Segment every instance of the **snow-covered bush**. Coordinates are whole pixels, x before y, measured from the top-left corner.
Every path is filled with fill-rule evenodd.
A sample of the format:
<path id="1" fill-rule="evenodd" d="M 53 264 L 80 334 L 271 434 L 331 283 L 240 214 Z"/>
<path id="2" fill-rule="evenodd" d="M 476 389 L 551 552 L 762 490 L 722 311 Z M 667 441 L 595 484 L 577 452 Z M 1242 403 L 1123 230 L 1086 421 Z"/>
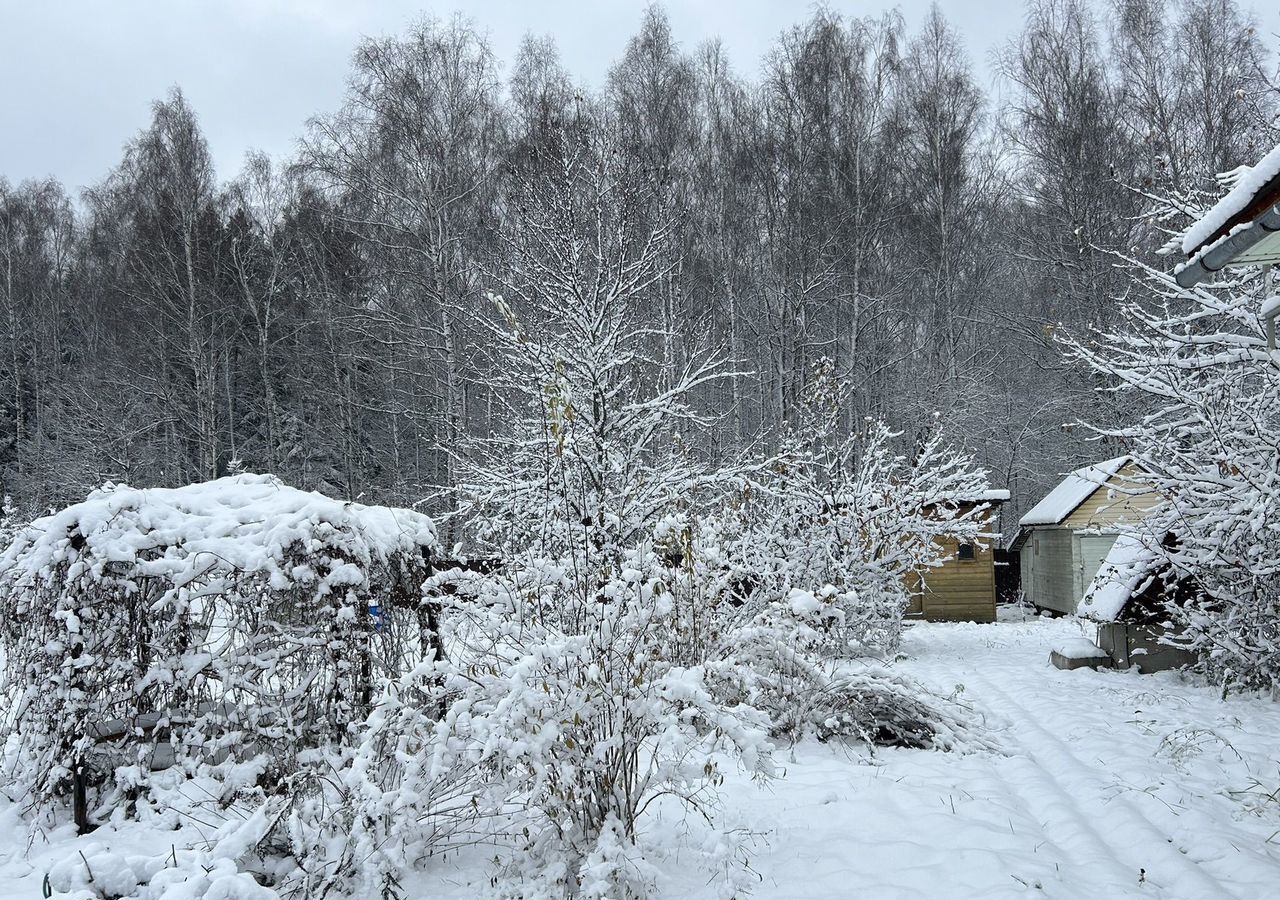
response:
<path id="1" fill-rule="evenodd" d="M 289 861 L 275 887 L 282 896 L 306 898 L 338 893 L 361 897 L 403 897 L 401 880 L 418 860 L 475 840 L 482 817 L 482 798 L 473 793 L 479 783 L 467 769 L 467 760 L 448 760 L 433 751 L 446 686 L 438 675 L 438 663 L 433 658 L 424 660 L 399 677 L 385 679 L 368 718 L 354 731 L 350 746 L 320 754 L 328 770 L 313 769 L 316 777 L 294 793 L 294 799 L 282 822 L 283 840 L 277 834 L 276 849 Z"/>
<path id="2" fill-rule="evenodd" d="M 478 816 L 500 824 L 515 845 L 503 879 L 513 896 L 639 896 L 652 888 L 643 816 L 657 802 L 713 814 L 722 765 L 736 763 L 761 776 L 771 771 L 770 732 L 816 731 L 945 747 L 946 715 L 930 715 L 909 686 L 880 672 L 837 675 L 832 659 L 871 652 L 892 653 L 908 592 L 907 577 L 940 561 L 939 537 L 973 538 L 982 530 L 971 502 L 987 485 L 968 459 L 929 438 L 910 460 L 890 449 L 896 436 L 882 425 L 843 443 L 825 433 L 794 440 L 776 460 L 713 467 L 698 454 L 696 435 L 712 421 L 693 406 L 698 391 L 724 374 L 714 353 L 672 348 L 650 301 L 669 269 L 669 222 L 661 201 L 590 137 L 565 136 L 559 160 L 526 184 L 517 204 L 525 220 L 510 237 L 503 297 L 493 297 L 494 392 L 509 412 L 503 424 L 459 453 L 459 515 L 478 551 L 502 560 L 487 572 L 448 572 L 427 582 L 426 597 L 441 605 L 448 659 L 435 667 L 435 695 L 444 711 L 429 748 L 432 778 L 468 782 Z"/>
<path id="3" fill-rule="evenodd" d="M 871 746 L 902 746 L 947 750 L 960 746 L 986 746 L 979 730 L 969 719 L 969 710 L 872 660 L 834 659 L 814 649 L 814 637 L 801 618 L 776 609 L 758 614 L 752 621 L 727 631 L 715 662 L 708 666 L 715 692 L 727 702 L 733 700 L 768 713 L 772 735 L 793 741 L 808 734 L 821 739 L 848 739 Z"/>
<path id="4" fill-rule="evenodd" d="M 643 819 L 654 803 L 677 803 L 710 814 L 722 764 L 740 764 L 762 776 L 770 771 L 767 717 L 746 705 L 723 702 L 708 683 L 708 655 L 722 634 L 700 570 L 688 556 L 694 512 L 737 473 L 703 463 L 682 438 L 709 423 L 691 405 L 696 389 L 722 375 L 719 358 L 705 351 L 659 366 L 670 345 L 654 318 L 652 298 L 671 268 L 669 218 L 660 198 L 638 173 L 623 173 L 609 147 L 592 133 L 564 135 L 556 165 L 527 180 L 518 202 L 524 220 L 509 237 L 504 296 L 494 298 L 495 392 L 509 408 L 504 427 L 470 444 L 459 458 L 461 514 L 477 545 L 503 561 L 492 573 L 453 573 L 427 583 L 428 595 L 442 604 L 450 661 L 437 669 L 446 710 L 428 750 L 442 777 L 451 771 L 471 780 L 479 814 L 503 821 L 515 846 L 503 880 L 511 896 L 637 897 L 648 893 L 655 877 L 646 859 Z"/>
<path id="5" fill-rule="evenodd" d="M 435 532 L 429 519 L 413 512 L 347 503 L 289 488 L 270 476 L 241 475 L 181 488 L 142 490 L 109 484 L 83 501 L 20 529 L 0 558 L 0 609 L 5 649 L 4 689 L 8 704 L 9 784 L 28 804 L 48 812 L 77 785 L 77 820 L 88 823 L 86 784 L 98 787 L 100 814 L 126 810 L 146 795 L 153 769 L 254 772 L 252 792 L 298 796 L 345 764 L 361 738 L 381 678 L 396 675 L 420 656 L 419 587 Z"/>
<path id="6" fill-rule="evenodd" d="M 722 638 L 712 654 L 715 689 L 726 701 L 742 702 L 768 713 L 773 734 L 794 739 L 806 733 L 864 741 L 948 748 L 952 742 L 945 736 L 962 730 L 963 711 L 950 710 L 949 702 L 870 663 L 896 654 L 907 606 L 928 570 L 943 561 L 947 540 L 965 544 L 989 536 L 984 524 L 989 490 L 985 474 L 967 455 L 948 448 L 938 433 L 921 438 L 910 456 L 897 449 L 899 436 L 882 422 L 868 421 L 857 435 L 841 436 L 837 427 L 836 387 L 830 362 L 823 360 L 812 375 L 801 422 L 777 456 L 726 497 L 719 511 L 703 520 L 690 549 L 693 564 L 704 567 L 709 590 L 734 611 L 721 621 Z"/>
<path id="7" fill-rule="evenodd" d="M 645 858 L 641 818 L 652 803 L 664 797 L 711 814 L 722 763 L 735 761 L 761 776 L 771 773 L 767 718 L 747 704 L 723 702 L 708 680 L 707 643 L 697 631 L 714 631 L 714 613 L 697 605 L 683 575 L 666 567 L 650 547 L 622 553 L 616 569 L 585 567 L 586 556 L 518 558 L 504 575 L 480 576 L 472 589 L 454 597 L 449 618 L 458 628 L 458 662 L 447 670 L 442 689 L 451 698 L 433 753 L 442 763 L 481 775 L 477 795 L 486 798 L 488 814 L 509 811 L 520 848 L 506 877 L 519 876 L 516 897 L 543 890 L 556 897 L 566 891 L 604 897 L 647 894 L 651 877 Z"/>
<path id="8" fill-rule="evenodd" d="M 207 897 L 222 900 L 281 900 L 277 892 L 261 885 L 254 876 L 241 868 L 241 858 L 250 855 L 271 829 L 281 804 L 263 806 L 243 820 L 233 817 L 209 836 L 204 846 L 180 849 L 174 844 L 158 855 L 126 854 L 95 841 L 54 862 L 47 874 L 48 897 L 65 900 L 202 900 Z"/>
<path id="9" fill-rule="evenodd" d="M 1128 423 L 1104 432 L 1127 440 L 1131 456 L 1149 475 L 1143 478 L 1163 499 L 1162 506 L 1129 531 L 1129 539 L 1146 549 L 1133 555 L 1133 564 L 1146 570 L 1118 573 L 1115 581 L 1141 585 L 1145 575 L 1158 575 L 1176 600 L 1166 610 L 1183 643 L 1200 652 L 1205 672 L 1225 686 L 1273 688 L 1280 684 L 1280 355 L 1269 351 L 1261 312 L 1268 295 L 1266 279 L 1258 270 L 1244 270 L 1233 278 L 1184 290 L 1167 274 L 1137 262 L 1129 262 L 1136 289 L 1123 307 L 1123 327 L 1071 345 L 1075 355 L 1140 410 Z"/>
<path id="10" fill-rule="evenodd" d="M 791 645 L 820 651 L 829 656 L 892 656 L 899 643 L 903 616 L 925 573 L 943 561 L 946 540 L 968 544 L 987 536 L 984 517 L 990 496 L 986 473 L 968 455 L 949 447 L 940 433 L 924 434 L 907 454 L 898 442 L 901 436 L 882 422 L 867 420 L 856 435 L 839 434 L 835 383 L 830 362 L 822 360 L 811 378 L 802 421 L 780 453 L 717 521 L 727 529 L 722 541 L 757 593 L 808 626 L 791 635 Z"/>

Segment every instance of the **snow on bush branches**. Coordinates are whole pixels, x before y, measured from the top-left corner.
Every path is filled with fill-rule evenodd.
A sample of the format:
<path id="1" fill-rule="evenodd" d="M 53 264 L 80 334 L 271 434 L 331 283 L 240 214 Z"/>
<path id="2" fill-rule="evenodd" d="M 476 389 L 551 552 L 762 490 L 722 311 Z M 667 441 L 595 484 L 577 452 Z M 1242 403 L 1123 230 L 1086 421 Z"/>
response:
<path id="1" fill-rule="evenodd" d="M 1280 355 L 1268 350 L 1261 310 L 1267 295 L 1267 277 L 1254 268 L 1231 279 L 1183 290 L 1169 275 L 1133 261 L 1129 267 L 1139 288 L 1134 299 L 1123 306 L 1124 327 L 1072 345 L 1074 354 L 1140 410 L 1127 424 L 1103 432 L 1123 439 L 1164 504 L 1131 530 L 1128 538 L 1146 549 L 1132 554 L 1131 571 L 1117 574 L 1117 580 L 1137 585 L 1158 575 L 1177 599 L 1166 610 L 1183 642 L 1199 652 L 1205 672 L 1227 687 L 1274 688 L 1280 683 Z"/>
<path id="2" fill-rule="evenodd" d="M 508 236 L 508 267 L 491 322 L 498 395 L 510 404 L 503 429 L 471 442 L 460 457 L 461 513 L 477 544 L 503 561 L 497 572 L 451 574 L 451 592 L 429 583 L 444 598 L 449 662 L 441 671 L 447 704 L 434 751 L 445 766 L 465 759 L 493 813 L 507 810 L 506 832 L 518 841 L 502 879 L 511 896 L 637 897 L 648 893 L 654 876 L 646 858 L 640 819 L 656 803 L 675 803 L 710 815 L 721 764 L 727 761 L 766 776 L 771 771 L 767 716 L 747 705 L 724 702 L 709 685 L 707 665 L 722 625 L 690 555 L 690 514 L 744 471 L 713 467 L 687 448 L 683 435 L 709 424 L 693 405 L 698 390 L 726 374 L 716 353 L 695 348 L 677 365 L 659 365 L 669 337 L 653 321 L 651 296 L 670 271 L 671 218 L 647 183 L 622 180 L 616 157 L 590 134 L 567 133 L 548 174 L 528 176 L 521 187 L 521 225 Z"/>
<path id="3" fill-rule="evenodd" d="M 623 178 L 609 149 L 569 135 L 549 176 L 531 177 L 520 198 L 521 226 L 507 239 L 511 265 L 491 322 L 497 394 L 510 403 L 505 425 L 459 454 L 461 514 L 477 545 L 503 562 L 489 573 L 449 573 L 428 584 L 428 595 L 444 597 L 449 661 L 438 670 L 447 709 L 436 732 L 435 754 L 443 771 L 463 761 L 494 822 L 504 809 L 517 845 L 503 877 L 513 896 L 636 896 L 648 893 L 652 880 L 642 816 L 659 803 L 712 818 L 722 764 L 737 764 L 762 777 L 771 774 L 771 731 L 803 732 L 784 723 L 790 701 L 822 692 L 858 722 L 838 731 L 869 737 L 882 723 L 867 723 L 856 700 L 876 676 L 832 690 L 828 658 L 894 650 L 908 592 L 905 576 L 940 561 L 939 536 L 975 537 L 982 529 L 963 499 L 981 496 L 986 481 L 967 458 L 929 439 L 910 460 L 889 450 L 896 436 L 880 425 L 830 450 L 830 425 L 784 449 L 778 458 L 714 465 L 694 449 L 714 417 L 697 410 L 698 395 L 730 374 L 709 348 L 673 349 L 650 300 L 671 269 L 669 215 L 658 198 Z M 929 731 L 928 703 L 909 712 Z M 834 723 L 834 710 L 815 721 Z"/>
<path id="4" fill-rule="evenodd" d="M 782 450 L 735 505 L 738 558 L 771 595 L 787 597 L 794 614 L 818 614 L 828 620 L 826 650 L 830 655 L 891 655 L 897 650 L 903 613 L 925 574 L 945 560 L 947 545 L 994 539 L 983 518 L 992 496 L 985 472 L 967 455 L 947 446 L 940 433 L 924 434 L 907 453 L 901 452 L 898 435 L 882 422 L 866 420 L 857 434 L 840 435 L 831 362 L 821 359 L 812 373 L 799 427 L 786 440 Z"/>
<path id="5" fill-rule="evenodd" d="M 181 488 L 143 490 L 110 484 L 82 501 L 19 530 L 0 558 L 0 611 L 3 615 L 10 788 L 45 812 L 78 781 L 81 791 L 96 791 L 103 810 L 131 807 L 145 798 L 154 768 L 252 768 L 252 790 L 302 797 L 334 766 L 340 767 L 371 707 L 380 677 L 398 671 L 400 656 L 414 657 L 422 640 L 417 616 L 426 549 L 435 541 L 432 521 L 417 513 L 343 502 L 290 488 L 271 476 L 241 475 Z M 87 825 L 89 796 L 76 809 L 80 825 Z"/>

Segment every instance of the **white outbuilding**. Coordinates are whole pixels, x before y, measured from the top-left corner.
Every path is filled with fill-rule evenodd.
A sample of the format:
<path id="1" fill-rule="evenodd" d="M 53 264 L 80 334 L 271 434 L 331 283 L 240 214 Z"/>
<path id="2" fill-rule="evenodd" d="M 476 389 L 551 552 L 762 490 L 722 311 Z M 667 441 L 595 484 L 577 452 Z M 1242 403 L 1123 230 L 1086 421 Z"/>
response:
<path id="1" fill-rule="evenodd" d="M 1142 477 L 1142 471 L 1129 456 L 1121 456 L 1074 470 L 1019 520 L 1020 532 L 1011 548 L 1020 552 L 1021 586 L 1027 600 L 1039 608 L 1067 614 L 1075 613 L 1082 597 L 1117 540 L 1118 526 L 1140 522 L 1159 499 Z"/>

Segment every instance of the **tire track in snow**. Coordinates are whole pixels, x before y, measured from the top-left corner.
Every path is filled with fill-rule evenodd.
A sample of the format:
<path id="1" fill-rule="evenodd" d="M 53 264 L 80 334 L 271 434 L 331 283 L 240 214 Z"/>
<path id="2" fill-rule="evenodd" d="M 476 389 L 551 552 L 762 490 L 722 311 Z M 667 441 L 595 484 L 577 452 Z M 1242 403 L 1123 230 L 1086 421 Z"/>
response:
<path id="1" fill-rule="evenodd" d="M 1168 836 L 1123 797 L 1106 797 L 1106 786 L 1093 768 L 1078 757 L 1066 742 L 1043 726 L 1032 712 L 982 673 L 971 670 L 966 680 L 985 705 L 1011 722 L 1012 728 L 1005 734 L 1017 743 L 1012 749 L 1022 752 L 1024 784 L 1011 785 L 1032 813 L 1043 819 L 1056 845 L 1073 856 L 1073 863 L 1085 866 L 1102 864 L 1112 868 L 1117 884 L 1136 887 L 1140 868 L 1146 872 L 1146 889 L 1157 888 L 1160 896 L 1175 900 L 1217 900 L 1239 896 L 1168 842 Z M 1085 789 L 1086 797 L 1064 785 L 1062 775 L 1069 777 L 1071 786 Z M 1109 841 L 1094 822 L 1106 823 L 1106 829 L 1117 839 Z M 1047 806 L 1034 794 L 1052 798 Z"/>
<path id="2" fill-rule="evenodd" d="M 1136 887 L 1137 872 L 1091 824 L 1085 812 L 1061 784 L 1047 775 L 1041 765 L 1022 743 L 1019 733 L 1021 723 L 1007 716 L 1008 727 L 1000 732 L 1006 754 L 999 768 L 989 773 L 988 779 L 1015 802 L 1022 816 L 1041 827 L 1040 841 L 1061 859 L 1060 874 L 1064 876 L 1062 884 L 1073 889 L 1104 890 L 1121 885 Z M 970 697 L 980 697 L 983 705 L 990 705 L 988 699 L 973 690 Z M 973 687 L 972 676 L 966 678 L 967 685 Z"/>

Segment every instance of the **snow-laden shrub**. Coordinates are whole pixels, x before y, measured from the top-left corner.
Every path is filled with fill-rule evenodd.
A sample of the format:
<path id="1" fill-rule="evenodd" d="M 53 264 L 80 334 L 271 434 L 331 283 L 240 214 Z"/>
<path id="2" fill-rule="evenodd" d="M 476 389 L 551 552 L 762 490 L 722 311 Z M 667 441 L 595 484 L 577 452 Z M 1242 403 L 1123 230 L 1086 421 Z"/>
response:
<path id="1" fill-rule="evenodd" d="M 440 670 L 446 708 L 432 753 L 446 771 L 464 760 L 488 818 L 510 820 L 517 850 L 502 876 L 517 896 L 645 895 L 652 886 L 643 833 L 643 814 L 659 797 L 712 816 L 722 764 L 731 760 L 762 776 L 772 771 L 768 734 L 836 736 L 946 749 L 963 729 L 961 714 L 921 697 L 928 692 L 880 670 L 838 674 L 832 660 L 894 649 L 907 593 L 906 575 L 939 559 L 940 534 L 978 534 L 981 526 L 953 498 L 959 490 L 986 488 L 961 457 L 928 444 L 914 467 L 888 451 L 889 429 L 879 428 L 859 458 L 847 504 L 832 510 L 829 479 L 800 492 L 793 477 L 786 493 L 757 469 L 719 480 L 741 487 L 695 505 L 699 489 L 718 480 L 694 467 L 686 454 L 658 455 L 649 441 L 681 408 L 638 401 L 628 417 L 597 403 L 579 413 L 571 371 L 593 372 L 580 357 L 559 365 L 539 357 L 546 349 L 516 327 L 514 310 L 502 309 L 513 328 L 513 352 L 531 356 L 552 379 L 530 402 L 547 421 L 517 421 L 505 434 L 502 454 L 470 456 L 468 495 L 479 537 L 501 543 L 503 567 L 487 574 L 450 572 L 427 583 L 428 595 L 443 602 L 451 662 Z M 769 498 L 761 513 L 742 500 L 757 493 Z M 858 593 L 890 598 L 878 606 Z M 616 394 L 635 397 L 634 385 Z"/>
<path id="2" fill-rule="evenodd" d="M 123 853 L 95 840 L 54 862 L 48 871 L 46 883 L 52 898 L 66 900 L 201 900 L 208 897 L 223 900 L 281 900 L 277 892 L 263 885 L 240 865 L 243 858 L 250 855 L 271 829 L 281 803 L 263 806 L 245 819 L 232 818 L 210 835 L 202 846 L 179 849 L 175 844 L 160 854 Z"/>
<path id="3" fill-rule="evenodd" d="M 827 621 L 839 621 L 832 611 L 839 598 L 831 594 L 817 612 L 798 614 L 792 603 L 757 604 L 749 620 L 735 623 L 724 632 L 708 670 L 714 692 L 725 702 L 737 702 L 768 713 L 771 735 L 794 741 L 808 734 L 823 740 L 834 738 L 853 740 L 871 746 L 902 746 L 943 750 L 989 746 L 968 709 L 873 660 L 828 655 Z"/>
<path id="4" fill-rule="evenodd" d="M 741 582 L 766 601 L 776 601 L 769 613 L 770 621 L 789 615 L 795 619 L 797 645 L 831 657 L 893 656 L 899 644 L 904 613 L 927 572 L 945 559 L 946 542 L 967 543 L 990 537 L 984 519 L 990 493 L 986 474 L 970 456 L 951 447 L 939 432 L 923 436 L 908 453 L 897 444 L 901 436 L 881 421 L 867 420 L 858 434 L 840 435 L 832 365 L 824 359 L 813 373 L 800 427 L 787 440 L 781 453 L 734 498 L 714 522 L 723 532 L 717 539 Z"/>
<path id="5" fill-rule="evenodd" d="M 1144 549 L 1113 580 L 1140 589 L 1153 578 L 1162 581 L 1167 602 L 1160 619 L 1170 621 L 1175 642 L 1198 651 L 1203 672 L 1226 687 L 1275 689 L 1280 683 L 1280 357 L 1269 351 L 1261 311 L 1267 299 L 1266 279 L 1248 268 L 1230 279 L 1183 290 L 1168 274 L 1136 262 L 1128 262 L 1136 288 L 1122 307 L 1123 325 L 1070 346 L 1075 356 L 1109 383 L 1131 410 L 1129 421 L 1101 432 L 1124 440 L 1133 459 L 1144 472 L 1137 483 L 1162 497 L 1162 506 L 1128 529 L 1128 539 Z"/>
<path id="6" fill-rule="evenodd" d="M 336 750 L 356 744 L 380 677 L 396 674 L 404 660 L 420 656 L 417 588 L 434 534 L 430 520 L 416 513 L 347 503 L 289 488 L 270 476 L 242 475 L 181 488 L 142 490 L 108 484 L 81 502 L 20 529 L 0 558 L 0 598 L 10 745 L 9 785 L 28 803 L 46 812 L 68 796 L 74 775 L 101 788 L 102 814 L 128 807 L 147 791 L 151 770 L 177 765 L 187 771 L 252 762 L 263 794 L 293 792 L 332 769 Z"/>
<path id="7" fill-rule="evenodd" d="M 840 669 L 834 676 L 815 682 L 815 690 L 807 696 L 796 717 L 820 739 L 836 738 L 857 740 L 871 747 L 882 746 L 943 750 L 979 748 L 990 749 L 994 746 L 974 720 L 972 710 L 958 703 L 955 698 L 939 694 L 897 672 L 874 666 Z"/>
<path id="8" fill-rule="evenodd" d="M 289 861 L 275 889 L 283 896 L 305 898 L 334 894 L 384 898 L 405 896 L 400 880 L 419 860 L 486 836 L 483 797 L 475 793 L 480 783 L 465 761 L 436 753 L 441 726 L 438 719 L 447 700 L 442 672 L 448 667 L 434 660 L 425 660 L 398 678 L 386 679 L 366 720 L 357 730 L 350 746 L 324 755 L 328 771 L 313 767 L 317 776 L 307 790 L 295 790 L 293 803 L 283 819 L 284 839 L 276 841 L 277 851 Z"/>
<path id="9" fill-rule="evenodd" d="M 947 447 L 939 434 L 922 437 L 909 456 L 895 449 L 899 436 L 882 423 L 868 420 L 860 433 L 843 438 L 838 431 L 834 381 L 830 364 L 822 360 L 813 374 L 801 423 L 777 457 L 726 495 L 716 513 L 703 517 L 681 550 L 698 574 L 706 596 L 719 599 L 718 635 L 708 652 L 710 680 L 723 702 L 745 703 L 768 714 L 773 735 L 793 739 L 809 734 L 887 744 L 951 748 L 950 735 L 966 732 L 966 715 L 948 700 L 866 661 L 891 659 L 899 646 L 905 610 L 927 571 L 943 561 L 947 542 L 965 543 L 989 537 L 984 522 L 989 492 L 986 476 L 967 455 Z"/>
<path id="10" fill-rule="evenodd" d="M 709 656 L 723 630 L 698 569 L 680 562 L 695 512 L 747 469 L 712 466 L 683 439 L 710 424 L 692 403 L 702 388 L 727 375 L 718 356 L 697 349 L 663 363 L 673 346 L 653 320 L 653 298 L 673 266 L 669 210 L 643 172 L 622 172 L 607 140 L 589 130 L 562 135 L 556 166 L 542 166 L 520 186 L 521 223 L 507 237 L 504 296 L 492 298 L 493 389 L 508 415 L 488 436 L 469 441 L 458 457 L 460 516 L 474 545 L 502 562 L 493 572 L 450 575 L 451 589 L 429 582 L 428 597 L 441 604 L 449 660 L 438 669 L 444 714 L 428 751 L 444 778 L 450 772 L 471 779 L 477 805 L 510 848 L 501 880 L 510 896 L 641 896 L 650 893 L 654 878 L 645 837 L 645 816 L 659 802 L 713 815 L 721 765 L 739 765 L 764 776 L 771 770 L 767 718 L 748 705 L 726 701 L 707 684 Z"/>
<path id="11" fill-rule="evenodd" d="M 707 682 L 707 645 L 696 632 L 715 630 L 714 613 L 695 602 L 681 572 L 667 567 L 650 548 L 624 552 L 615 571 L 588 568 L 589 558 L 550 560 L 526 556 L 499 575 L 477 576 L 449 602 L 457 661 L 443 670 L 442 693 L 451 699 L 437 730 L 432 756 L 443 767 L 466 765 L 494 817 L 506 812 L 518 846 L 506 878 L 518 878 L 518 896 L 540 885 L 555 897 L 565 892 L 599 897 L 648 894 L 652 877 L 645 855 L 641 818 L 659 797 L 704 813 L 712 813 L 722 762 L 731 760 L 762 776 L 772 772 L 767 718 L 747 704 L 723 702 Z"/>

